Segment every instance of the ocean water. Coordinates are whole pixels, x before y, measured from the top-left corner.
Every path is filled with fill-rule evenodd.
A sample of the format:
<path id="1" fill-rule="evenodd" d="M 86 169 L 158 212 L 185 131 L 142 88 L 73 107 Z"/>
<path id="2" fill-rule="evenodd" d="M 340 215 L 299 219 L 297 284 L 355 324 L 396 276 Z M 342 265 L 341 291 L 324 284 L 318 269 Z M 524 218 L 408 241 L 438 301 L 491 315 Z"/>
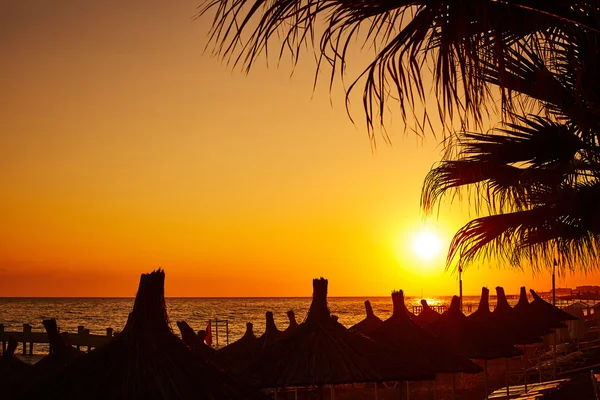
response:
<path id="1" fill-rule="evenodd" d="M 268 310 L 273 312 L 276 325 L 281 331 L 288 326 L 287 311 L 293 310 L 299 323 L 304 319 L 311 303 L 311 298 L 167 298 L 166 303 L 171 327 L 175 333 L 179 334 L 176 324 L 178 320 L 186 320 L 194 330 L 205 329 L 208 321 L 212 319 L 213 343 L 216 339 L 214 319 L 228 320 L 228 335 L 225 331 L 225 323 L 218 323 L 219 346 L 226 345 L 227 335 L 230 342 L 237 340 L 244 334 L 247 322 L 253 322 L 254 332 L 259 337 L 265 330 L 265 314 Z M 77 332 L 77 326 L 82 325 L 89 329 L 92 334 L 104 335 L 108 326 L 119 332 L 122 329 L 133 306 L 134 298 L 0 298 L 0 323 L 4 325 L 5 331 L 22 331 L 23 323 L 29 323 L 34 331 L 44 332 L 42 320 L 48 318 L 55 318 L 61 330 L 73 333 Z M 349 327 L 363 319 L 365 315 L 364 297 L 331 297 L 328 301 L 331 312 L 339 317 L 339 322 Z M 376 314 L 384 320 L 392 314 L 391 297 L 368 297 Z M 429 305 L 449 305 L 451 297 L 428 298 Z M 462 299 L 466 309 L 470 304 L 475 311 L 479 298 L 469 296 Z M 406 297 L 407 308 L 412 311 L 412 305 L 420 305 L 420 298 Z M 47 347 L 36 344 L 35 353 L 47 353 Z"/>

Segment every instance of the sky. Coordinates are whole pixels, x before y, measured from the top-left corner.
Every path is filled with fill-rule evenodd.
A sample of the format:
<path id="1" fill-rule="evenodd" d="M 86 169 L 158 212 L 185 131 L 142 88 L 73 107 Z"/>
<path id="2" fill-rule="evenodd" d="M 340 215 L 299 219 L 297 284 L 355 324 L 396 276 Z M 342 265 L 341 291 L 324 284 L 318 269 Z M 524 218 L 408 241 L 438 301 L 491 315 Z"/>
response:
<path id="1" fill-rule="evenodd" d="M 457 292 L 457 275 L 444 269 L 445 252 L 453 233 L 473 216 L 466 202 L 444 203 L 437 218 L 425 219 L 418 206 L 423 178 L 443 153 L 439 135 L 422 140 L 403 130 L 398 116 L 390 126 L 391 146 L 379 139 L 374 150 L 363 124 L 359 100 L 349 107 L 355 123 L 351 122 L 345 108 L 341 84 L 331 90 L 322 81 L 313 92 L 314 66 L 306 56 L 293 72 L 287 63 L 261 62 L 247 75 L 204 52 L 210 19 L 193 19 L 202 0 L 126 2 L 113 0 L 61 1 L 6 0 L 2 3 L 0 15 L 0 150 L 0 296 L 134 296 L 140 274 L 162 266 L 167 273 L 166 296 L 195 297 L 310 296 L 312 277 L 327 277 L 331 296 L 388 295 L 392 289 L 404 289 L 408 295 L 445 295 Z M 464 274 L 464 293 L 477 294 L 483 286 L 504 286 L 512 294 L 522 285 L 548 291 L 551 276 L 506 268 L 494 261 L 472 266 Z M 412 243 L 424 229 L 438 236 L 443 251 L 429 259 L 419 258 Z M 558 278 L 558 286 L 600 284 L 599 277 L 577 275 Z M 369 59 L 369 54 L 356 54 L 358 64 Z"/>

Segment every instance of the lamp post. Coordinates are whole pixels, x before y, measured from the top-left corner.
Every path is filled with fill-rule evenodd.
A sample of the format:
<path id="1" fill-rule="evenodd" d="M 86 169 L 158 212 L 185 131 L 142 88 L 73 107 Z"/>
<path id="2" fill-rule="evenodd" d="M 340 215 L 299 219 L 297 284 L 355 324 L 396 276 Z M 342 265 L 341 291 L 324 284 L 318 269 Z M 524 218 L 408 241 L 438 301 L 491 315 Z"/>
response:
<path id="1" fill-rule="evenodd" d="M 557 343 L 557 339 L 556 332 L 554 329 L 553 336 L 553 378 L 556 379 L 557 361 L 556 349 Z M 556 306 L 555 285 L 555 272 L 557 264 L 557 261 L 555 257 L 554 259 L 552 273 L 552 303 L 555 307 Z"/>
<path id="2" fill-rule="evenodd" d="M 459 286 L 460 310 L 462 313 L 463 309 L 463 300 L 462 281 L 462 274 L 463 270 L 461 265 L 460 264 L 458 268 L 459 276 Z"/>
<path id="3" fill-rule="evenodd" d="M 552 303 L 555 307 L 556 303 L 556 302 L 555 289 L 556 291 L 555 284 L 555 272 L 557 265 L 557 261 L 555 257 L 554 260 L 552 274 Z"/>

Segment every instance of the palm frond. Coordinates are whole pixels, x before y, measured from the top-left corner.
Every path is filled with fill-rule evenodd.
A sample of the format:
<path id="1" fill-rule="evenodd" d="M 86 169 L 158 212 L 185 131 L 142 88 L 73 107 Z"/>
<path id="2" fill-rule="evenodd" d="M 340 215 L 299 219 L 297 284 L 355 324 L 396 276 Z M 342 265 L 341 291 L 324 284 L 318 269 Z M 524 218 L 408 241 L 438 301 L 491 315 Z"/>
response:
<path id="1" fill-rule="evenodd" d="M 348 89 L 347 96 L 364 79 L 363 105 L 366 115 L 367 126 L 371 129 L 378 122 L 383 124 L 389 98 L 398 98 L 401 114 L 406 120 L 411 114 L 415 101 L 423 101 L 427 70 L 426 65 L 431 68 L 440 116 L 444 119 L 458 115 L 465 124 L 467 115 L 476 123 L 481 122 L 488 105 L 486 82 L 481 80 L 482 71 L 489 63 L 499 65 L 498 74 L 504 74 L 503 59 L 514 43 L 530 38 L 532 34 L 557 27 L 582 25 L 583 11 L 565 2 L 541 2 L 533 0 L 472 0 L 459 2 L 447 0 L 419 1 L 359 0 L 207 0 L 200 11 L 200 15 L 215 12 L 209 41 L 215 45 L 215 54 L 250 69 L 260 55 L 268 53 L 269 44 L 278 36 L 280 44 L 279 57 L 289 52 L 296 61 L 304 48 L 311 48 L 316 52 L 319 63 L 318 74 L 324 61 L 331 65 L 331 82 L 339 74 L 344 77 L 348 48 L 361 42 L 379 49 L 372 62 Z M 325 29 L 318 35 L 321 25 Z"/>
<path id="2" fill-rule="evenodd" d="M 507 124 L 507 128 L 496 130 L 494 134 L 468 133 L 459 134 L 457 159 L 444 161 L 430 171 L 424 181 L 421 197 L 421 208 L 429 214 L 449 189 L 457 189 L 470 185 L 475 186 L 474 196 L 468 198 L 474 199 L 475 210 L 480 213 L 482 205 L 486 205 L 489 212 L 501 212 L 526 209 L 531 203 L 533 194 L 540 192 L 548 192 L 551 188 L 559 186 L 572 175 L 577 175 L 576 166 L 583 166 L 582 162 L 575 164 L 576 157 L 585 146 L 571 126 L 556 123 L 537 116 L 517 117 L 521 125 Z"/>
<path id="3" fill-rule="evenodd" d="M 561 257 L 561 266 L 570 270 L 580 269 L 584 271 L 589 271 L 600 267 L 598 248 L 600 237 L 600 205 L 597 200 L 600 195 L 600 182 L 580 184 L 540 196 L 537 200 L 541 204 L 530 209 L 509 213 L 492 215 L 474 219 L 461 228 L 454 236 L 449 249 L 447 261 L 448 267 L 458 258 L 458 264 L 464 267 L 477 260 L 494 258 L 502 260 L 514 267 L 520 267 L 524 263 L 530 263 L 533 269 L 538 269 L 549 265 L 556 256 Z"/>
<path id="4" fill-rule="evenodd" d="M 468 193 L 468 201 L 473 205 L 476 212 L 501 212 L 528 209 L 533 199 L 540 192 L 546 193 L 563 182 L 565 175 L 564 171 L 556 169 L 536 168 L 519 168 L 511 165 L 462 160 L 445 161 L 428 173 L 423 184 L 420 201 L 422 210 L 428 214 L 433 212 L 434 208 L 440 204 L 442 198 L 450 191 L 455 195 L 459 194 L 459 189 L 471 185 L 473 190 Z"/>
<path id="5" fill-rule="evenodd" d="M 539 167 L 555 165 L 564 165 L 571 162 L 577 152 L 585 148 L 585 144 L 578 138 L 576 129 L 572 126 L 558 123 L 535 115 L 530 115 L 526 117 L 514 116 L 521 124 L 507 123 L 506 128 L 496 129 L 495 134 L 465 133 L 461 136 L 465 139 L 461 143 L 463 149 L 460 155 L 467 160 L 489 162 L 499 164 L 527 163 L 535 167 Z"/>

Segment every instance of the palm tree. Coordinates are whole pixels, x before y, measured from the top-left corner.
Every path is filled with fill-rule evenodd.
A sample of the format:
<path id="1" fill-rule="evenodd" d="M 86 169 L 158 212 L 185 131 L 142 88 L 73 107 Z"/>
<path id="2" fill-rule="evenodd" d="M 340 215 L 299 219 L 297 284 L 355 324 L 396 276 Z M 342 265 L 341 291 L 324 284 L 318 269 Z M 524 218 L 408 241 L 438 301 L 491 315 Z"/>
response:
<path id="1" fill-rule="evenodd" d="M 459 121 L 463 132 L 450 136 L 449 147 L 453 152 L 428 174 L 423 187 L 422 207 L 429 212 L 446 192 L 466 186 L 476 189 L 471 191 L 477 211 L 489 213 L 470 222 L 456 233 L 448 253 L 448 266 L 456 259 L 465 265 L 481 256 L 499 256 L 517 266 L 525 258 L 537 269 L 557 256 L 562 256 L 562 268 L 595 267 L 600 221 L 597 206 L 600 195 L 599 170 L 600 73 L 600 1 L 483 0 L 207 0 L 199 14 L 215 13 L 210 37 L 216 55 L 249 70 L 261 54 L 268 53 L 271 43 L 279 38 L 279 58 L 289 53 L 296 62 L 305 48 L 312 48 L 318 61 L 317 76 L 323 65 L 330 65 L 331 81 L 345 76 L 349 47 L 368 46 L 376 50 L 373 60 L 348 88 L 346 97 L 361 84 L 367 126 L 372 139 L 374 128 L 383 124 L 390 99 L 398 101 L 399 111 L 405 122 L 417 121 L 419 134 L 430 125 L 430 112 L 416 116 L 415 105 L 426 100 L 429 74 L 437 104 L 438 115 L 443 122 Z M 499 93 L 504 127 L 489 134 L 466 132 L 471 127 L 480 128 L 494 104 L 495 92 Z"/>

